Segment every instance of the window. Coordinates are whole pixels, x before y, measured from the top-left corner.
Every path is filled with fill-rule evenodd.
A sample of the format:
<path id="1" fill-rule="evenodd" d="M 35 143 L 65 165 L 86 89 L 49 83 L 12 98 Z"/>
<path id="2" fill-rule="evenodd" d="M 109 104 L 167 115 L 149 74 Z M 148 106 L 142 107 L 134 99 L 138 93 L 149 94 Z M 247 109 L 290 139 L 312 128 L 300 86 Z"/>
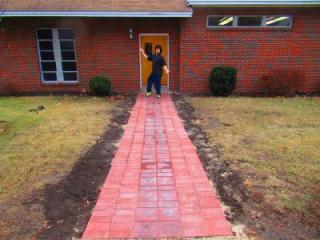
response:
<path id="1" fill-rule="evenodd" d="M 260 16 L 239 16 L 238 19 L 238 26 L 245 27 L 243 26 L 248 27 L 258 27 L 262 25 L 262 17 Z"/>
<path id="2" fill-rule="evenodd" d="M 36 32 L 37 38 L 42 79 L 45 82 L 78 82 L 78 74 L 76 62 L 75 45 L 73 30 L 71 29 L 38 29 Z"/>
<path id="3" fill-rule="evenodd" d="M 216 16 L 212 15 L 214 16 L 208 16 L 207 21 L 207 27 L 215 29 L 222 28 L 278 28 L 290 28 L 292 25 L 292 16 Z"/>
<path id="4" fill-rule="evenodd" d="M 208 18 L 208 26 L 213 26 L 222 27 L 229 26 L 233 26 L 234 17 L 232 16 L 228 17 L 230 16 L 213 16 Z"/>
<path id="5" fill-rule="evenodd" d="M 267 27 L 289 27 L 291 26 L 292 18 L 289 16 L 267 16 L 266 19 L 265 23 Z"/>

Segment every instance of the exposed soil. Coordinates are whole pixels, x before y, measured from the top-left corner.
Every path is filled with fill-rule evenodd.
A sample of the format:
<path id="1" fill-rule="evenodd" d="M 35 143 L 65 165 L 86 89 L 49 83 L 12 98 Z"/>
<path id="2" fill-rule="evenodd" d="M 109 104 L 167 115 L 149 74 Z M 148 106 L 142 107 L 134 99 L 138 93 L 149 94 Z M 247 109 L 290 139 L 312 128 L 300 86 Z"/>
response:
<path id="1" fill-rule="evenodd" d="M 220 153 L 223 151 L 222 147 L 209 142 L 205 131 L 200 127 L 200 120 L 196 117 L 195 110 L 180 94 L 174 94 L 173 99 L 179 115 L 182 119 L 185 127 L 193 143 L 196 147 L 199 156 L 206 171 L 208 177 L 215 185 L 218 194 L 223 204 L 227 206 L 226 212 L 228 220 L 235 225 L 240 223 L 245 225 L 245 232 L 247 236 L 259 239 L 276 240 L 304 240 L 319 239 L 320 233 L 320 225 L 314 222 L 306 224 L 306 216 L 298 216 L 288 210 L 284 212 L 280 212 L 273 208 L 272 203 L 268 203 L 263 199 L 263 195 L 259 192 L 249 192 L 243 180 L 243 173 L 236 171 L 229 166 L 229 164 L 220 157 Z M 214 116 L 211 120 L 213 127 L 217 127 L 220 123 Z M 246 140 L 250 145 L 250 139 Z"/>
<path id="2" fill-rule="evenodd" d="M 5 131 L 7 127 L 7 122 L 5 121 L 0 120 L 0 134 L 4 132 L 5 132 Z"/>
<path id="3" fill-rule="evenodd" d="M 116 144 L 122 135 L 123 131 L 123 125 L 126 124 L 131 112 L 129 112 L 135 101 L 135 98 L 131 97 L 125 100 L 113 113 L 113 117 L 107 131 L 98 143 L 91 148 L 83 158 L 82 157 L 69 175 L 62 181 L 55 185 L 48 185 L 45 191 L 45 199 L 44 203 L 45 213 L 49 227 L 39 234 L 39 239 L 50 239 L 54 240 L 61 239 L 67 240 L 73 237 L 80 238 L 90 217 L 90 213 L 96 202 L 100 188 L 104 181 L 109 171 L 111 162 L 117 149 Z"/>
<path id="4" fill-rule="evenodd" d="M 130 111 L 135 102 L 135 96 L 127 96 L 120 105 L 113 110 L 111 122 L 106 131 L 93 147 L 82 157 L 78 161 L 71 172 L 66 176 L 60 175 L 50 176 L 50 183 L 41 192 L 33 193 L 23 199 L 22 208 L 23 212 L 19 211 L 20 216 L 16 213 L 14 217 L 15 224 L 19 224 L 19 226 L 15 226 L 14 232 L 7 235 L 7 239 L 31 239 L 60 240 L 79 239 L 84 231 L 90 216 L 90 213 L 94 206 L 103 183 L 108 173 L 111 162 L 117 149 L 117 144 L 124 130 L 123 127 L 127 122 L 130 115 Z M 40 217 L 36 219 L 32 218 L 32 215 L 37 216 L 45 215 L 45 219 Z M 5 213 L 4 207 L 2 212 Z"/>

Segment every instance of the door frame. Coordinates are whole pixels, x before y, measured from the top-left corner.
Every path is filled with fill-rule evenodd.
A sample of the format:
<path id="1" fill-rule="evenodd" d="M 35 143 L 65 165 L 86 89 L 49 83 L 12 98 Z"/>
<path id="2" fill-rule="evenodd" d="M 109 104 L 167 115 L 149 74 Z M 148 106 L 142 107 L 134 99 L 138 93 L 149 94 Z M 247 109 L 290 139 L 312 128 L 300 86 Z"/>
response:
<path id="1" fill-rule="evenodd" d="M 141 44 L 141 37 L 144 36 L 166 36 L 167 38 L 167 45 L 168 59 L 166 59 L 166 62 L 167 66 L 171 74 L 170 63 L 170 56 L 169 39 L 169 34 L 167 33 L 140 33 L 139 36 L 139 64 L 140 82 L 140 89 L 144 88 L 143 87 L 142 78 L 142 60 L 141 62 L 142 56 L 140 52 Z M 166 87 L 169 89 L 170 83 L 170 73 L 168 76 L 167 82 L 167 86 L 163 86 Z"/>

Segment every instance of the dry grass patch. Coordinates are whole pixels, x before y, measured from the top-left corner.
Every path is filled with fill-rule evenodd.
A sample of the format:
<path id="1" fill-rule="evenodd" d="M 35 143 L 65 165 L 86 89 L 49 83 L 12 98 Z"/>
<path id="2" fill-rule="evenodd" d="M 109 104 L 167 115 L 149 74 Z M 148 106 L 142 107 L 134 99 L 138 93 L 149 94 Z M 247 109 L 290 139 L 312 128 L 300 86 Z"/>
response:
<path id="1" fill-rule="evenodd" d="M 45 184 L 60 180 L 63 175 L 69 172 L 79 157 L 87 151 L 96 141 L 106 129 L 111 116 L 110 111 L 114 108 L 115 102 L 108 102 L 101 98 L 83 97 L 4 97 L 0 98 L 0 197 L 0 201 L 8 200 L 12 196 L 16 196 L 31 191 L 39 189 Z M 28 111 L 31 109 L 37 109 L 38 105 L 43 105 L 46 109 L 39 111 Z"/>
<path id="2" fill-rule="evenodd" d="M 320 198 L 320 176 L 319 172 L 320 166 L 320 98 L 239 98 L 235 97 L 225 98 L 213 98 L 193 97 L 187 99 L 195 108 L 200 119 L 200 123 L 206 131 L 210 140 L 221 147 L 222 156 L 224 160 L 229 162 L 232 168 L 240 171 L 244 178 L 246 186 L 258 197 L 272 205 L 281 212 L 288 209 L 300 214 L 311 216 L 319 216 Z"/>

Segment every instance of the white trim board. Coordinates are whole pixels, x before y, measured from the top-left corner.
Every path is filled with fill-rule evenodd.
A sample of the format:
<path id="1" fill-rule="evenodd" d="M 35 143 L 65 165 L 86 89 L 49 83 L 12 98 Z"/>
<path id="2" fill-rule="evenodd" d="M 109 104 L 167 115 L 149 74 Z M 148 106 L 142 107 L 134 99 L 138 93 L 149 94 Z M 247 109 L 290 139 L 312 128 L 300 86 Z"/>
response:
<path id="1" fill-rule="evenodd" d="M 170 71 L 171 73 L 170 64 L 170 48 L 169 39 L 170 41 L 169 34 L 167 33 L 140 33 L 139 36 L 139 64 L 140 82 L 140 89 L 143 89 L 144 87 L 142 84 L 142 60 L 141 62 L 142 56 L 140 52 L 141 44 L 141 36 L 166 36 L 167 38 L 167 44 L 168 58 L 166 61 L 168 68 Z M 170 74 L 169 74 L 166 88 L 169 90 L 170 82 Z M 161 86 L 164 87 L 166 86 Z"/>
<path id="2" fill-rule="evenodd" d="M 148 17 L 152 18 L 159 17 L 192 17 L 192 11 L 182 12 L 118 12 L 96 11 L 18 11 L 6 10 L 3 15 L 3 17 Z"/>
<path id="3" fill-rule="evenodd" d="M 308 6 L 310 7 L 315 6 L 320 6 L 320 0 L 187 0 L 189 6 L 202 7 L 220 7 L 241 6 L 254 6 L 258 7 L 269 6 L 277 6 L 279 7 L 284 6 L 290 6 L 294 7 L 301 6 Z"/>

